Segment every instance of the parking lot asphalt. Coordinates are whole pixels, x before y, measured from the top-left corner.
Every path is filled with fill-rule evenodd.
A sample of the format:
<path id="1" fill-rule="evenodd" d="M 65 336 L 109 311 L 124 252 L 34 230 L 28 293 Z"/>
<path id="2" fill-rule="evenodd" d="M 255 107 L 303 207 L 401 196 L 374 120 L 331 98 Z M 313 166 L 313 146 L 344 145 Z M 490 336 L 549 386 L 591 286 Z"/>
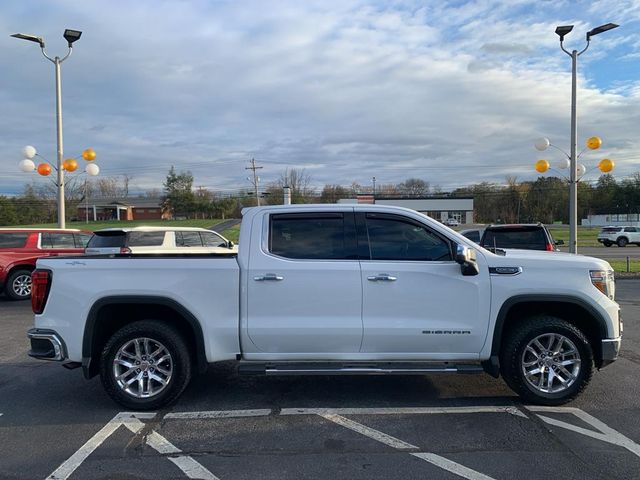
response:
<path id="1" fill-rule="evenodd" d="M 638 381 L 640 362 L 640 280 L 622 280 L 617 283 L 617 295 L 626 324 L 620 360 L 595 374 L 590 387 L 573 403 L 552 410 L 525 405 L 500 381 L 485 375 L 441 375 L 425 377 L 239 377 L 231 363 L 212 366 L 206 374 L 196 377 L 178 403 L 165 410 L 141 414 L 124 412 L 106 396 L 97 378 L 85 382 L 79 369 L 68 371 L 55 364 L 28 359 L 25 332 L 33 324 L 29 302 L 11 302 L 0 296 L 0 475 L 0 479 L 222 479 L 425 479 L 596 479 L 640 479 L 640 405 Z"/>

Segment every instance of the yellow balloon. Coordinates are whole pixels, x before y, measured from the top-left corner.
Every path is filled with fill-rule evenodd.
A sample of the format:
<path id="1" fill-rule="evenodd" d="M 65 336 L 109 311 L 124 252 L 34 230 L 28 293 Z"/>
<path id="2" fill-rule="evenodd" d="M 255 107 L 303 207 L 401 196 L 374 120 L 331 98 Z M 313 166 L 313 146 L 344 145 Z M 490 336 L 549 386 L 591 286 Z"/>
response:
<path id="1" fill-rule="evenodd" d="M 605 158 L 601 160 L 598 164 L 598 168 L 604 173 L 608 173 L 612 171 L 614 169 L 615 165 L 614 161 Z"/>
<path id="2" fill-rule="evenodd" d="M 535 170 L 539 173 L 543 173 L 545 172 L 549 169 L 550 165 L 548 161 L 546 160 L 541 159 L 536 162 L 535 166 Z"/>
<path id="3" fill-rule="evenodd" d="M 73 172 L 77 169 L 78 165 L 76 160 L 72 158 L 70 158 L 63 161 L 63 169 L 69 172 Z"/>
<path id="4" fill-rule="evenodd" d="M 85 150 L 84 150 L 82 154 L 83 159 L 87 161 L 93 161 L 96 157 L 96 153 L 93 149 L 89 148 Z"/>
<path id="5" fill-rule="evenodd" d="M 589 138 L 586 143 L 588 148 L 592 150 L 598 149 L 602 145 L 602 141 L 599 137 L 595 136 Z"/>

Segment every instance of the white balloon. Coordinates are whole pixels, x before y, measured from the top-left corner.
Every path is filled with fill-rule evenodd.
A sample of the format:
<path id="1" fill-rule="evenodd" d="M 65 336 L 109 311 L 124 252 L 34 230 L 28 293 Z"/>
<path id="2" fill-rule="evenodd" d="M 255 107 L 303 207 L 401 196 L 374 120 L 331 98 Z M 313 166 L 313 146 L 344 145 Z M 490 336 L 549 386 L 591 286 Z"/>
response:
<path id="1" fill-rule="evenodd" d="M 583 176 L 586 172 L 586 168 L 585 165 L 581 164 L 578 164 L 577 167 L 577 176 L 579 177 Z"/>
<path id="2" fill-rule="evenodd" d="M 534 144 L 535 148 L 540 151 L 544 151 L 545 150 L 549 147 L 550 143 L 549 139 L 543 137 L 536 140 Z"/>
<path id="3" fill-rule="evenodd" d="M 88 175 L 94 176 L 98 175 L 100 170 L 98 165 L 93 163 L 91 163 L 86 165 L 85 170 Z"/>
<path id="4" fill-rule="evenodd" d="M 563 169 L 568 169 L 570 165 L 570 160 L 566 158 L 562 159 L 558 162 L 558 168 Z"/>
<path id="5" fill-rule="evenodd" d="M 35 147 L 28 145 L 23 148 L 23 153 L 26 159 L 33 159 L 37 153 Z"/>
<path id="6" fill-rule="evenodd" d="M 30 158 L 26 158 L 19 162 L 19 167 L 21 171 L 26 172 L 31 172 L 35 170 L 35 164 Z"/>

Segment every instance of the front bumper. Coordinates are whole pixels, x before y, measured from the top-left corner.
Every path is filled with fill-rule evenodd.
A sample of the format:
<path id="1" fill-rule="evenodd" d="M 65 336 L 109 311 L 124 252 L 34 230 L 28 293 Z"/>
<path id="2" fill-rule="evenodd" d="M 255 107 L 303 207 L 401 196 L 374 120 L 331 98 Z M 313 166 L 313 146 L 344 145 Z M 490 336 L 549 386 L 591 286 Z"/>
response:
<path id="1" fill-rule="evenodd" d="M 26 333 L 31 343 L 31 348 L 27 355 L 34 358 L 53 361 L 64 361 L 67 357 L 66 347 L 61 337 L 54 330 L 32 328 Z"/>
<path id="2" fill-rule="evenodd" d="M 617 360 L 620 349 L 621 343 L 621 336 L 613 339 L 604 339 L 601 344 L 602 348 L 602 364 L 600 368 L 602 368 L 612 363 Z"/>

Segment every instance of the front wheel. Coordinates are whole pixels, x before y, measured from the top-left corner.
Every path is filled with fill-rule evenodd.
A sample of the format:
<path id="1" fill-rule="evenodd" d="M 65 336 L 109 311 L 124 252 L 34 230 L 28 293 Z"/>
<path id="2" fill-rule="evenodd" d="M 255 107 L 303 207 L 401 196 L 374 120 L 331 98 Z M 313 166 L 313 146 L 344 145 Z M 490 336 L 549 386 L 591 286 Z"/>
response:
<path id="1" fill-rule="evenodd" d="M 100 364 L 100 372 L 102 383 L 106 391 L 114 400 L 128 409 L 139 410 L 156 409 L 174 402 L 188 385 L 191 375 L 191 361 L 188 348 L 181 334 L 172 326 L 162 322 L 150 320 L 142 320 L 127 325 L 119 330 L 109 339 L 102 352 Z"/>
<path id="2" fill-rule="evenodd" d="M 501 372 L 508 385 L 526 401 L 544 405 L 561 405 L 573 399 L 586 388 L 592 376 L 593 370 L 593 353 L 590 345 L 584 334 L 569 322 L 552 316 L 535 316 L 515 326 L 509 335 L 501 353 Z"/>
<path id="3" fill-rule="evenodd" d="M 13 300 L 25 300 L 30 298 L 32 286 L 31 273 L 29 270 L 16 270 L 7 277 L 5 288 L 5 292 L 8 297 Z"/>
<path id="4" fill-rule="evenodd" d="M 618 239 L 617 242 L 616 242 L 619 247 L 624 247 L 628 244 L 628 240 L 626 238 L 622 237 Z"/>

